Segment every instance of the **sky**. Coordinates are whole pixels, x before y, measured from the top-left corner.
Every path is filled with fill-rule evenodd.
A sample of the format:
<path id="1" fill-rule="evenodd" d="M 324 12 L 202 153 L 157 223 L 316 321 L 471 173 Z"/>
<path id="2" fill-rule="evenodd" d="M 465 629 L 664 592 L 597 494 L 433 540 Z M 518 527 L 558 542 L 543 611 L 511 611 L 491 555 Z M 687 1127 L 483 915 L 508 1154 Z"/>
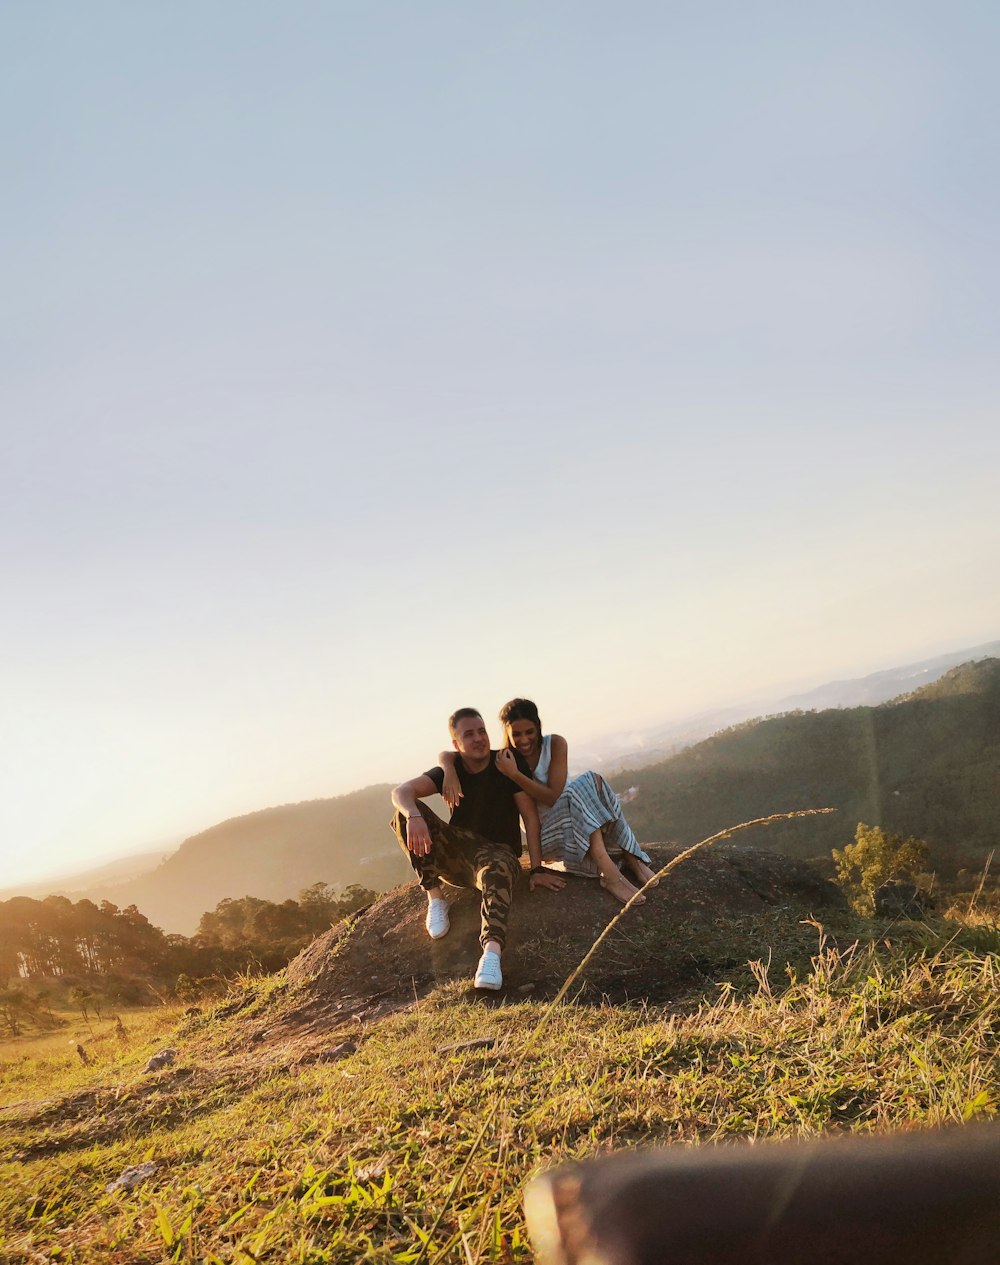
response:
<path id="1" fill-rule="evenodd" d="M 476 705 L 490 720 L 509 696 L 529 696 L 573 748 L 708 709 L 893 666 L 1000 637 L 1000 365 L 998 361 L 1000 13 L 992 3 L 520 2 L 126 3 L 7 0 L 0 11 L 1 304 L 0 313 L 0 886 L 144 850 L 256 809 L 409 778 L 435 762 L 453 708 Z"/>

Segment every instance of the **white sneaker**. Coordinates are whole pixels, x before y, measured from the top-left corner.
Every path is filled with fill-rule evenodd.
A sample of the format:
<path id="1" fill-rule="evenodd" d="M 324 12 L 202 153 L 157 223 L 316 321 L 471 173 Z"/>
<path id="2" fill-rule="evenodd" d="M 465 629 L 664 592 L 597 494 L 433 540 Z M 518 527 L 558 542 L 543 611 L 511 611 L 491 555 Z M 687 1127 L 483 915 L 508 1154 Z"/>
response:
<path id="1" fill-rule="evenodd" d="M 450 927 L 450 920 L 448 902 L 442 898 L 434 898 L 429 901 L 425 921 L 426 928 L 431 938 L 437 939 L 446 935 Z"/>
<path id="2" fill-rule="evenodd" d="M 500 955 L 494 951 L 487 950 L 483 952 L 478 965 L 473 986 L 478 989 L 499 990 L 502 986 L 503 981 Z"/>

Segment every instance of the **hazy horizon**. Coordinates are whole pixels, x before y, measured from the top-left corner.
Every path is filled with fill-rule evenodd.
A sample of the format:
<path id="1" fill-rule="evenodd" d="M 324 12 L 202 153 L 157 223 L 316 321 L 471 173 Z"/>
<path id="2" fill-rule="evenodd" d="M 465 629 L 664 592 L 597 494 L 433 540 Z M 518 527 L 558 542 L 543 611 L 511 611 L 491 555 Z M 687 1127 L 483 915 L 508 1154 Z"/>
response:
<path id="1" fill-rule="evenodd" d="M 1 883 L 0 889 L 73 878 L 114 862 L 154 855 L 161 851 L 169 855 L 188 839 L 205 832 L 223 821 L 279 806 L 275 804 L 256 803 L 223 818 L 206 822 L 172 837 L 138 843 L 130 847 L 121 846 L 89 863 L 82 859 L 71 869 L 64 867 Z M 887 665 L 851 677 L 801 681 L 759 699 L 731 700 L 710 708 L 698 709 L 682 716 L 660 718 L 663 725 L 693 721 L 716 710 L 741 710 L 759 701 L 762 706 L 780 703 L 784 698 L 830 684 L 862 679 L 896 668 L 904 669 L 917 666 L 926 660 Z M 650 729 L 658 728 L 656 722 L 651 726 L 597 735 L 594 745 L 605 761 L 614 758 L 614 746 L 623 751 L 630 742 L 636 749 L 643 745 Z M 343 788 L 315 798 L 327 798 L 364 790 L 368 786 L 384 783 L 392 785 L 396 778 L 376 778 L 361 785 Z M 941 650 L 940 657 L 964 650 L 974 651 L 998 639 L 992 638 L 953 651 Z M 487 722 L 495 742 L 499 742 L 499 722 Z M 932 654 L 926 657 L 931 660 L 939 656 Z"/>
<path id="2" fill-rule="evenodd" d="M 792 5 L 510 5 L 496 11 L 433 0 L 425 6 L 220 3 L 201 10 L 96 3 L 77 10 L 15 3 L 0 12 L 7 285 L 0 343 L 2 643 L 0 886 L 99 862 L 270 804 L 318 798 L 412 775 L 434 760 L 454 706 L 478 705 L 490 719 L 512 694 L 534 697 L 548 726 L 587 749 L 604 735 L 898 665 L 997 637 L 999 600 L 997 287 L 1000 187 L 988 158 L 1000 91 L 994 69 L 1000 14 L 983 4 L 850 6 L 819 12 Z"/>

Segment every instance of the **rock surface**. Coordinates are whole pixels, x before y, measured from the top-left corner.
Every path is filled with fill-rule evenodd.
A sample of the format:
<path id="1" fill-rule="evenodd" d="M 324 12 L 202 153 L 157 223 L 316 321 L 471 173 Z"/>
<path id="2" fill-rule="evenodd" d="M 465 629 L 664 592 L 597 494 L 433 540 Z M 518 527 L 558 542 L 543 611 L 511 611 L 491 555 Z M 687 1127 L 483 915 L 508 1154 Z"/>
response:
<path id="1" fill-rule="evenodd" d="M 631 909 L 597 952 L 581 980 L 588 994 L 617 1000 L 671 1001 L 697 987 L 715 986 L 719 971 L 768 957 L 771 944 L 795 940 L 815 950 L 816 930 L 802 921 L 847 913 L 843 894 L 810 863 L 762 850 L 723 845 L 705 849 L 684 861 L 647 894 L 646 904 Z M 302 1023 L 388 1009 L 451 980 L 471 980 L 479 954 L 479 893 L 447 887 L 452 929 L 442 940 L 430 941 L 424 926 L 425 897 L 415 883 L 396 888 L 359 914 L 314 940 L 287 968 L 286 1024 L 295 1012 Z M 503 964 L 505 997 L 550 997 L 563 983 L 621 907 L 597 882 L 568 876 L 564 892 L 529 891 L 526 871 L 516 885 Z M 683 849 L 669 845 L 646 845 L 658 869 Z"/>

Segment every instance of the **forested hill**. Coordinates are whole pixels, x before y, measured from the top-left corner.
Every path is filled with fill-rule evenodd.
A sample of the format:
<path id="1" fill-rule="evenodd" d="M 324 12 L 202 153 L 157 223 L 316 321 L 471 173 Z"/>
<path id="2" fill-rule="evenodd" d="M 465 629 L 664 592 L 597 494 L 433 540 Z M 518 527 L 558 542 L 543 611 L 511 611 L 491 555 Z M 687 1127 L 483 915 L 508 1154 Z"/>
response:
<path id="1" fill-rule="evenodd" d="M 215 907 L 220 900 L 250 895 L 277 902 L 295 897 L 304 889 L 320 881 L 343 888 L 353 884 L 376 890 L 389 890 L 412 873 L 389 827 L 391 786 L 379 784 L 339 797 L 273 807 L 222 822 L 188 839 L 158 867 L 127 883 L 72 893 L 97 901 L 108 899 L 122 908 L 134 903 L 153 924 L 168 931 L 192 934 L 202 913 Z"/>
<path id="2" fill-rule="evenodd" d="M 629 818 L 641 839 L 693 842 L 731 824 L 797 808 L 832 806 L 840 811 L 835 815 L 787 823 L 739 836 L 747 842 L 805 857 L 828 857 L 831 848 L 851 841 L 858 821 L 926 839 L 931 844 L 933 865 L 942 872 L 980 866 L 1000 838 L 1000 660 L 992 658 L 961 665 L 921 690 L 876 707 L 792 713 L 748 722 L 724 731 L 656 765 L 614 776 L 615 786 L 638 786 L 638 796 L 627 808 Z"/>

